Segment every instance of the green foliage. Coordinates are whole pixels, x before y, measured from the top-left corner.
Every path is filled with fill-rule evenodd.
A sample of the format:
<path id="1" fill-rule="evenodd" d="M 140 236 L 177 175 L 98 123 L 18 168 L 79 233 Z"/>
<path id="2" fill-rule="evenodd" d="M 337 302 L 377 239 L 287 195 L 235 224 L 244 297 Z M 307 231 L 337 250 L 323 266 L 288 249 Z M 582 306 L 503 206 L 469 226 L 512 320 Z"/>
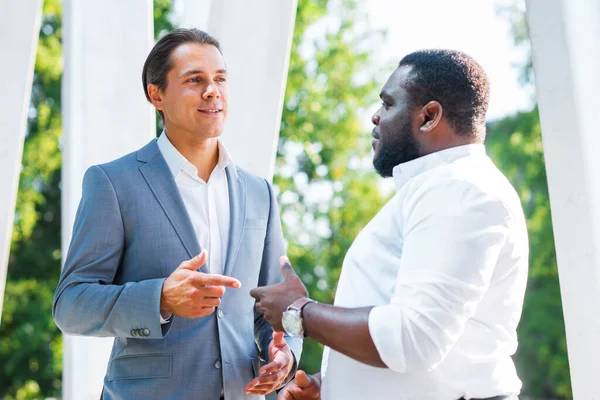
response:
<path id="1" fill-rule="evenodd" d="M 172 0 L 154 0 L 154 36 L 156 40 L 165 33 L 174 29 L 173 25 L 169 18 L 169 16 L 171 9 Z"/>
<path id="2" fill-rule="evenodd" d="M 382 33 L 369 29 L 365 14 L 360 8 L 358 1 L 346 1 L 336 7 L 326 1 L 312 0 L 300 0 L 298 5 L 281 128 L 275 182 L 280 190 L 279 199 L 286 238 L 290 241 L 288 251 L 289 258 L 314 298 L 323 302 L 332 303 L 345 253 L 355 237 L 383 204 L 384 199 L 377 188 L 377 178 L 370 165 L 370 135 L 359 115 L 377 100 L 377 94 L 381 84 L 372 77 L 363 78 L 360 74 L 368 70 L 374 57 L 370 44 L 381 39 Z M 310 372 L 319 371 L 322 347 L 311 340 L 307 340 L 300 366 Z M 359 167 L 365 160 L 370 166 L 366 170 Z"/>
<path id="3" fill-rule="evenodd" d="M 59 142 L 61 133 L 62 23 L 62 2 L 58 0 L 44 0 L 43 14 L 36 59 L 30 111 L 26 134 L 9 260 L 8 273 L 0 333 L 0 398 L 7 400 L 34 399 L 46 397 L 60 397 L 62 365 L 62 336 L 52 320 L 51 310 L 53 293 L 59 278 L 61 262 L 60 224 L 61 220 L 60 206 L 61 156 Z M 171 0 L 155 0 L 155 24 L 157 33 L 173 28 L 168 19 Z"/>

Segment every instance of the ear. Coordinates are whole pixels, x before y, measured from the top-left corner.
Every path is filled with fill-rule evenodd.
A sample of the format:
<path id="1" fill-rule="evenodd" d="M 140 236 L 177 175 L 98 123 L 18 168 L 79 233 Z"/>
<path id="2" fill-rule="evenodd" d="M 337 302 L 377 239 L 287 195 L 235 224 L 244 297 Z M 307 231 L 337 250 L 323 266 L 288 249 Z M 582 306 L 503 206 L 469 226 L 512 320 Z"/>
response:
<path id="1" fill-rule="evenodd" d="M 421 108 L 421 125 L 419 129 L 422 132 L 430 132 L 436 128 L 439 124 L 442 118 L 443 114 L 443 108 L 439 102 L 435 101 L 431 101 Z"/>
<path id="2" fill-rule="evenodd" d="M 157 85 L 153 84 L 148 84 L 147 87 L 148 96 L 149 96 L 151 102 L 157 110 L 163 111 L 164 106 L 163 101 L 163 96 L 162 91 Z"/>

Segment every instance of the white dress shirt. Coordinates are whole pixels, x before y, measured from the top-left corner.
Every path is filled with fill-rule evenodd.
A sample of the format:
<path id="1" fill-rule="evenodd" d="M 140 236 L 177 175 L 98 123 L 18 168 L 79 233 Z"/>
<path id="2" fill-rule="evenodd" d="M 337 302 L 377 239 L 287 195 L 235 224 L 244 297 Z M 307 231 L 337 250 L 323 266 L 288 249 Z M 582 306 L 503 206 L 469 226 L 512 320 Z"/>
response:
<path id="1" fill-rule="evenodd" d="M 528 243 L 526 225 L 520 201 L 512 186 L 486 155 L 484 145 L 466 145 L 438 152 L 395 167 L 393 173 L 398 192 L 358 235 L 345 257 L 335 301 L 336 306 L 347 307 L 375 306 L 369 316 L 369 330 L 381 358 L 389 369 L 375 368 L 362 364 L 328 348 L 324 351 L 322 369 L 322 396 L 324 400 L 353 399 L 453 400 L 518 394 L 522 386 L 511 358 L 517 347 L 516 329 L 521 315 L 528 270 Z"/>
<path id="2" fill-rule="evenodd" d="M 208 250 L 208 259 L 207 266 L 210 273 L 215 274 L 223 274 L 229 240 L 230 222 L 230 215 L 229 192 L 226 171 L 226 166 L 232 166 L 231 170 L 237 179 L 237 171 L 231 157 L 222 142 L 218 141 L 219 156 L 217 165 L 212 172 L 207 183 L 199 177 L 197 168 L 184 157 L 172 144 L 164 131 L 157 140 L 157 145 L 173 176 L 193 226 L 200 248 Z M 160 319 L 162 324 L 167 323 L 171 315 L 167 313 L 161 313 Z"/>
<path id="3" fill-rule="evenodd" d="M 228 165 L 234 166 L 233 162 L 225 147 L 220 141 L 218 142 L 219 156 L 217 165 L 212 172 L 207 183 L 199 177 L 197 168 L 184 157 L 172 144 L 164 132 L 156 142 L 174 178 L 195 231 L 200 248 L 208 250 L 208 268 L 211 274 L 222 274 L 229 240 L 230 213 L 229 194 L 226 171 Z M 231 169 L 236 173 L 235 167 Z"/>

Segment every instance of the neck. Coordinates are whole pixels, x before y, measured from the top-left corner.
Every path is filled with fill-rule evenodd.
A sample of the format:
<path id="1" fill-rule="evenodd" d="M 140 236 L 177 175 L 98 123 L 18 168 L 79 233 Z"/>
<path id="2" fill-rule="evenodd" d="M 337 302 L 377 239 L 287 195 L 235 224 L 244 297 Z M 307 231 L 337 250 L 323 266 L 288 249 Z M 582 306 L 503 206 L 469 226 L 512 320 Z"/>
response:
<path id="1" fill-rule="evenodd" d="M 460 135 L 451 130 L 447 129 L 445 130 L 441 130 L 427 137 L 427 140 L 421 143 L 421 149 L 424 155 L 433 153 L 460 146 L 472 144 L 483 144 L 485 135 L 481 135 L 480 133 L 474 134 L 464 134 Z"/>
<path id="2" fill-rule="evenodd" d="M 481 144 L 481 142 L 472 138 L 461 138 L 454 140 L 440 141 L 432 144 L 429 148 L 427 153 L 432 153 L 442 151 L 448 149 L 465 145 L 474 144 Z"/>
<path id="3" fill-rule="evenodd" d="M 219 157 L 218 138 L 208 138 L 198 137 L 197 135 L 189 134 L 172 129 L 165 129 L 168 139 L 177 150 L 193 165 L 197 168 L 199 177 L 207 182 L 212 172 L 217 165 Z"/>

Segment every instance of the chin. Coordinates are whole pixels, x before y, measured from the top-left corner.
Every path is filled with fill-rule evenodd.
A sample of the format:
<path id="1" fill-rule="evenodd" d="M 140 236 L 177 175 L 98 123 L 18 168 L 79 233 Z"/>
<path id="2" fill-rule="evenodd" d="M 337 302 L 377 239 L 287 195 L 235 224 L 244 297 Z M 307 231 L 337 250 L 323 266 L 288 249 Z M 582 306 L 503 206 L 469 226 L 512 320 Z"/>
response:
<path id="1" fill-rule="evenodd" d="M 222 127 L 217 127 L 211 126 L 209 127 L 197 127 L 196 131 L 200 137 L 201 136 L 205 138 L 216 138 L 220 136 L 222 136 L 221 135 L 223 131 Z"/>

